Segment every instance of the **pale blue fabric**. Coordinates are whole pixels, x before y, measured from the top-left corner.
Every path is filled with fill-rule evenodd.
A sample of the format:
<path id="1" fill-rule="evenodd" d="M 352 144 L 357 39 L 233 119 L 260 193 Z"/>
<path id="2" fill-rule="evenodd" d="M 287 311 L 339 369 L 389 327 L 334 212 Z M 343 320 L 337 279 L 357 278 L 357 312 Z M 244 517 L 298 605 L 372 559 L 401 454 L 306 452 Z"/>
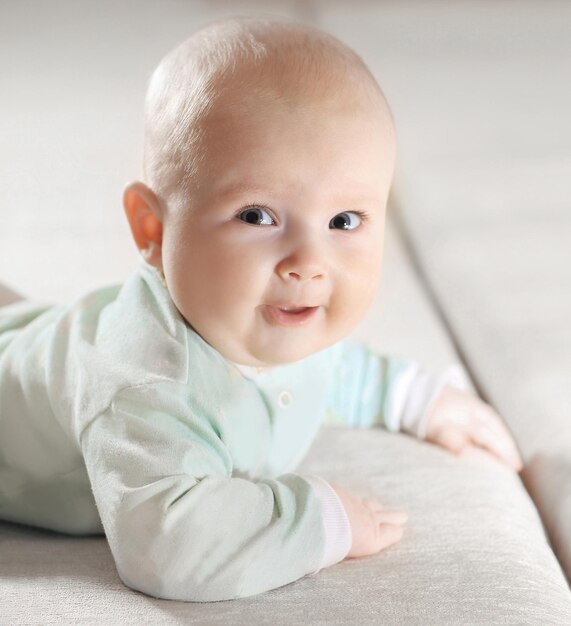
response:
<path id="1" fill-rule="evenodd" d="M 222 600 L 256 594 L 284 585 L 319 569 L 327 543 L 320 501 L 309 480 L 292 472 L 308 450 L 321 424 L 342 423 L 357 426 L 383 425 L 398 431 L 417 376 L 418 364 L 375 354 L 370 348 L 348 339 L 293 364 L 271 368 L 250 379 L 193 331 L 178 312 L 154 268 L 144 263 L 125 283 L 91 291 L 69 305 L 50 306 L 20 301 L 0 309 L 0 518 L 75 534 L 106 533 L 121 580 L 130 587 L 157 597 L 196 601 Z M 424 390 L 427 399 L 434 388 L 434 380 Z"/>

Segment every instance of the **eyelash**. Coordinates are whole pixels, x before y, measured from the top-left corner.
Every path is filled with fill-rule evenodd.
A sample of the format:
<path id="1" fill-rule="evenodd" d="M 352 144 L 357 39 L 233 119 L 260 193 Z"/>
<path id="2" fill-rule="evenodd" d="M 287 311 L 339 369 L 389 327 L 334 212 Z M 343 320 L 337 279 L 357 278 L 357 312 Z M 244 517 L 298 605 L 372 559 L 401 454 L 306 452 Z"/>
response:
<path id="1" fill-rule="evenodd" d="M 260 208 L 265 210 L 268 211 L 274 220 L 275 222 L 275 219 L 270 208 L 266 205 L 261 203 L 251 203 L 244 206 L 237 212 L 236 217 L 240 217 L 238 216 L 245 211 L 245 210 L 255 208 Z"/>
<path id="2" fill-rule="evenodd" d="M 355 210 L 351 211 L 342 211 L 338 214 L 337 215 L 344 213 L 352 213 L 357 215 L 360 219 L 362 224 L 366 223 L 369 219 L 369 215 L 365 212 L 360 210 Z"/>
<path id="3" fill-rule="evenodd" d="M 273 220 L 275 221 L 275 219 L 270 208 L 266 205 L 259 203 L 251 203 L 244 206 L 237 212 L 236 217 L 238 217 L 244 211 L 251 208 L 259 208 L 263 209 L 267 211 L 271 214 Z M 357 215 L 361 220 L 361 224 L 367 223 L 369 220 L 369 214 L 363 211 L 359 210 L 352 211 L 342 211 L 335 215 L 339 215 L 343 213 L 353 213 Z M 354 229 L 348 229 L 351 230 L 356 230 Z"/>

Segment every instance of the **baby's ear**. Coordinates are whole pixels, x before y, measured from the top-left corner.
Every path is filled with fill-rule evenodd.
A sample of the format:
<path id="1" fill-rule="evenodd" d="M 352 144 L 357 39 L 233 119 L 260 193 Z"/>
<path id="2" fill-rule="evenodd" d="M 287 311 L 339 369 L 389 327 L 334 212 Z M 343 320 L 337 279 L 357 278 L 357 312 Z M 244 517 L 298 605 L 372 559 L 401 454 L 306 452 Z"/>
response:
<path id="1" fill-rule="evenodd" d="M 145 261 L 162 270 L 161 250 L 162 246 L 162 224 L 160 220 L 161 210 L 159 200 L 151 189 L 141 182 L 136 181 L 127 185 L 124 191 L 123 198 L 124 209 L 136 244 Z"/>

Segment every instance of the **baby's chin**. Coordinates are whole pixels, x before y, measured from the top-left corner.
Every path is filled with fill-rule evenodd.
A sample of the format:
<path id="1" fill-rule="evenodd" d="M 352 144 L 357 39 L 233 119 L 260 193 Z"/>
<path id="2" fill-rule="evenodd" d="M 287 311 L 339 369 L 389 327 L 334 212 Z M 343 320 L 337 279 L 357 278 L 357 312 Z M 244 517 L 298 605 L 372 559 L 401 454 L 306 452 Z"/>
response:
<path id="1" fill-rule="evenodd" d="M 233 362 L 254 367 L 277 367 L 292 364 L 319 352 L 333 345 L 334 341 L 329 341 L 322 345 L 318 344 L 308 345 L 308 341 L 301 341 L 297 342 L 286 342 L 282 345 L 276 343 L 261 350 L 253 350 L 246 353 L 242 353 L 238 359 L 231 359 Z"/>

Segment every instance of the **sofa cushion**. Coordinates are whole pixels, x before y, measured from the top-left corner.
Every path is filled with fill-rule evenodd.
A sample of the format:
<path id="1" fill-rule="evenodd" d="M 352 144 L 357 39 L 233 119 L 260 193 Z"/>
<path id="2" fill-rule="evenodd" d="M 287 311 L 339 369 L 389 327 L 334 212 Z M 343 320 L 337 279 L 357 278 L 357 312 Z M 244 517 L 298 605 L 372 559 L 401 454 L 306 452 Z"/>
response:
<path id="1" fill-rule="evenodd" d="M 536 157 L 486 159 L 452 158 L 435 159 L 413 178 L 399 187 L 400 207 L 424 273 L 470 366 L 470 372 L 484 396 L 499 410 L 513 433 L 526 464 L 522 477 L 539 510 L 558 558 L 571 582 L 571 388 L 568 381 L 571 368 L 571 291 L 571 216 L 567 208 L 571 160 Z M 482 194 L 469 194 L 468 189 L 487 190 Z"/>
<path id="2" fill-rule="evenodd" d="M 125 587 L 118 577 L 105 537 L 78 538 L 9 523 L 0 523 L 1 582 L 0 587 L 0 623 L 75 623 L 232 624 L 238 623 L 417 624 L 571 624 L 571 596 L 558 563 L 548 545 L 537 512 L 517 475 L 483 452 L 460 459 L 445 450 L 402 434 L 391 434 L 381 429 L 354 429 L 324 426 L 296 472 L 317 474 L 365 496 L 378 496 L 387 506 L 407 510 L 409 519 L 402 541 L 373 556 L 347 560 L 269 592 L 245 599 L 208 603 L 189 603 L 152 598 Z"/>

